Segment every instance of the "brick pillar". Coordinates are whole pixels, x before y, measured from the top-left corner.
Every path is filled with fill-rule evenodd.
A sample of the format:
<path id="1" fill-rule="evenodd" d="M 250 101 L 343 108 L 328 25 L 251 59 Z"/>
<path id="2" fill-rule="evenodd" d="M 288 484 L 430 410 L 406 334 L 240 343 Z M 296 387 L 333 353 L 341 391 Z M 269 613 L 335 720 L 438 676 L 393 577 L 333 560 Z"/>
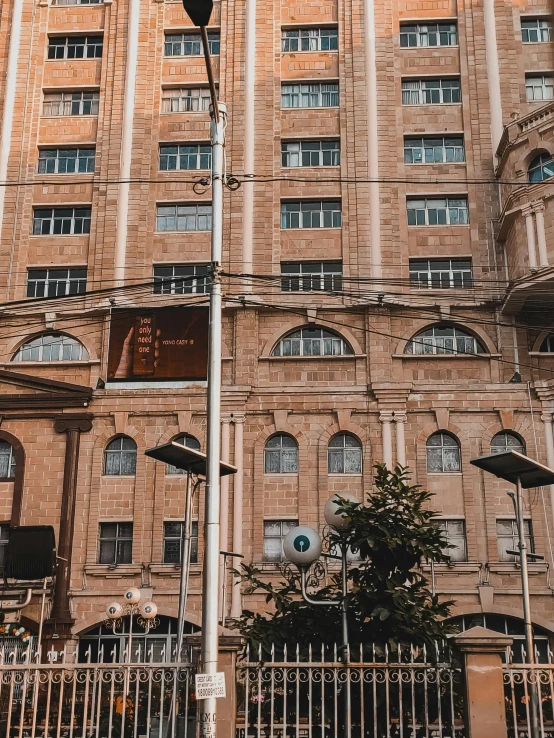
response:
<path id="1" fill-rule="evenodd" d="M 69 604 L 69 596 L 74 525 L 80 438 L 80 433 L 90 431 L 92 427 L 91 415 L 87 414 L 60 416 L 55 419 L 54 426 L 55 430 L 60 433 L 66 433 L 66 447 L 60 520 L 57 548 L 58 561 L 52 610 L 45 631 L 47 637 L 55 632 L 62 638 L 67 638 L 70 634 L 70 629 L 74 621 L 71 615 Z"/>
<path id="2" fill-rule="evenodd" d="M 469 738 L 507 738 L 507 725 L 506 721 L 502 661 L 502 655 L 513 642 L 512 637 L 481 627 L 474 627 L 458 635 L 453 639 L 464 658 L 466 734 Z"/>

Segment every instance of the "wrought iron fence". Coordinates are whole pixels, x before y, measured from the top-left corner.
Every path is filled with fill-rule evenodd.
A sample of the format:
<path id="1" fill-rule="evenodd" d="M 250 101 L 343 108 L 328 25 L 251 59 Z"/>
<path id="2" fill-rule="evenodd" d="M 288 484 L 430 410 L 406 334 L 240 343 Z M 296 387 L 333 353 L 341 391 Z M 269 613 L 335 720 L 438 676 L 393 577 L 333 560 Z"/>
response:
<path id="1" fill-rule="evenodd" d="M 554 661 L 552 651 L 548 651 L 548 662 L 532 665 L 512 662 L 513 652 L 508 648 L 507 661 L 504 667 L 504 683 L 507 725 L 509 738 L 528 738 L 531 734 L 531 724 L 533 717 L 533 710 L 536 710 L 541 738 L 554 738 Z"/>
<path id="2" fill-rule="evenodd" d="M 311 647 L 278 650 L 274 646 L 269 654 L 246 652 L 245 659 L 238 664 L 237 695 L 238 709 L 237 738 L 368 738 L 464 738 L 461 665 L 455 663 L 446 647 L 438 645 L 433 649 L 406 647 L 380 652 L 374 647 L 362 646 L 350 652 L 346 664 L 340 659 L 337 647 Z"/>
<path id="3" fill-rule="evenodd" d="M 9 656 L 0 649 L 0 738 L 156 738 L 194 738 L 196 730 L 196 704 L 194 694 L 194 666 L 191 652 L 186 663 L 165 662 L 159 663 L 116 663 L 114 650 L 111 662 L 103 662 L 104 655 L 100 652 L 100 663 L 88 663 L 70 663 L 69 657 L 63 652 L 59 655 L 49 654 L 48 663 L 35 663 L 29 650 L 23 663 L 17 663 L 14 655 Z"/>

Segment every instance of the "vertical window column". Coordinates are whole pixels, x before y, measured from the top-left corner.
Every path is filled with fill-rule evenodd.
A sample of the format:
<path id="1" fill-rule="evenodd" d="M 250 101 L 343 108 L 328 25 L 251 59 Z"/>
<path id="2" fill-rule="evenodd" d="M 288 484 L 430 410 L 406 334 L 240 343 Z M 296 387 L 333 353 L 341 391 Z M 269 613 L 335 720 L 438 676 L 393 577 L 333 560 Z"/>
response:
<path id="1" fill-rule="evenodd" d="M 396 431 L 396 453 L 397 465 L 406 466 L 406 456 L 405 433 L 405 424 L 407 420 L 407 414 L 404 412 L 395 412 L 394 416 Z"/>
<path id="2" fill-rule="evenodd" d="M 384 463 L 390 471 L 393 467 L 392 454 L 392 430 L 391 425 L 393 421 L 393 415 L 391 411 L 382 411 L 380 414 L 379 419 L 382 424 L 383 463 Z"/>
<path id="3" fill-rule="evenodd" d="M 537 255 L 536 251 L 535 228 L 533 210 L 530 205 L 522 209 L 522 214 L 525 218 L 527 240 L 528 250 L 529 266 L 532 270 L 537 268 Z"/>
<path id="4" fill-rule="evenodd" d="M 537 240 L 539 263 L 540 267 L 548 267 L 549 265 L 547 250 L 544 215 L 545 206 L 543 201 L 541 200 L 532 204 L 535 215 Z"/>

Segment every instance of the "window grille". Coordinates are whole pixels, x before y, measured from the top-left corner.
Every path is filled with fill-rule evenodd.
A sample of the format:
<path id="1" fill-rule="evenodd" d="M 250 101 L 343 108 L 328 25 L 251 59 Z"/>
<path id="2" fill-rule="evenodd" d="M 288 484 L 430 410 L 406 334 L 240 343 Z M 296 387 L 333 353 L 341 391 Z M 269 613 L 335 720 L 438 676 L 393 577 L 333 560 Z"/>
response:
<path id="1" fill-rule="evenodd" d="M 433 473 L 453 473 L 461 471 L 461 457 L 459 441 L 448 433 L 439 432 L 430 436 L 427 441 L 427 471 Z"/>
<path id="2" fill-rule="evenodd" d="M 342 291 L 342 262 L 294 262 L 281 264 L 281 291 L 288 291 Z"/>
<path id="3" fill-rule="evenodd" d="M 205 265 L 165 265 L 163 266 L 154 266 L 154 294 L 205 294 L 209 292 L 209 285 L 212 283 L 208 273 L 209 266 Z"/>
<path id="4" fill-rule="evenodd" d="M 464 138 L 458 135 L 457 137 L 426 137 L 418 138 L 406 137 L 404 140 L 404 163 L 409 164 L 459 163 L 465 161 Z"/>
<path id="5" fill-rule="evenodd" d="M 401 24 L 400 29 L 400 47 L 422 47 L 445 46 L 454 46 L 458 44 L 457 31 L 457 27 L 456 23 L 433 23 L 429 24 Z"/>
<path id="6" fill-rule="evenodd" d="M 79 148 L 59 149 L 39 149 L 38 173 L 47 174 L 88 173 L 94 172 L 95 166 L 95 148 Z"/>
<path id="7" fill-rule="evenodd" d="M 28 269 L 27 293 L 27 297 L 55 297 L 85 293 L 86 289 L 87 268 L 70 268 L 66 269 Z"/>
<path id="8" fill-rule="evenodd" d="M 53 36 L 49 38 L 48 55 L 48 59 L 72 59 L 101 58 L 103 49 L 103 36 Z"/>
<path id="9" fill-rule="evenodd" d="M 201 34 L 197 33 L 177 33 L 175 34 L 166 34 L 165 39 L 164 50 L 165 56 L 197 56 L 204 55 Z M 220 32 L 208 32 L 208 47 L 210 55 L 220 55 Z"/>
<path id="10" fill-rule="evenodd" d="M 496 523 L 499 555 L 499 561 L 508 562 L 515 562 L 519 561 L 519 555 L 513 555 L 506 552 L 511 551 L 519 551 L 519 538 L 516 519 L 497 519 Z M 531 520 L 523 519 L 524 529 L 524 539 L 530 552 L 534 552 L 534 543 Z"/>
<path id="11" fill-rule="evenodd" d="M 456 548 L 445 548 L 443 553 L 450 557 L 450 562 L 463 562 L 467 561 L 467 549 L 465 525 L 465 521 L 460 519 L 441 519 L 435 521 L 436 526 L 443 532 L 448 544 Z"/>
<path id="12" fill-rule="evenodd" d="M 198 440 L 192 436 L 187 434 L 184 434 L 174 439 L 175 441 L 184 446 L 193 450 L 200 451 L 201 446 Z M 183 469 L 178 468 L 171 464 L 167 464 L 166 469 L 166 475 L 182 475 L 186 473 Z"/>
<path id="13" fill-rule="evenodd" d="M 116 565 L 132 563 L 132 552 L 133 524 L 128 522 L 121 523 L 100 523 L 99 548 L 98 564 Z"/>
<path id="14" fill-rule="evenodd" d="M 331 201 L 305 201 L 281 202 L 281 228 L 286 229 L 313 228 L 340 228 L 342 224 L 341 200 L 333 200 Z"/>
<path id="15" fill-rule="evenodd" d="M 554 176 L 554 161 L 550 153 L 543 153 L 533 159 L 528 169 L 528 179 L 530 183 L 534 183 L 546 180 Z"/>
<path id="16" fill-rule="evenodd" d="M 183 522 L 177 521 L 164 522 L 164 537 L 163 562 L 178 565 L 182 563 L 182 548 Z M 198 522 L 192 520 L 190 542 L 190 563 L 194 564 L 198 563 Z"/>
<path id="17" fill-rule="evenodd" d="M 432 355 L 433 354 L 479 354 L 486 353 L 486 349 L 482 345 L 475 337 L 463 330 L 452 326 L 441 326 L 439 325 L 422 331 L 409 341 L 406 347 L 405 353 L 410 354 Z"/>
<path id="18" fill-rule="evenodd" d="M 91 213 L 91 207 L 79 207 L 75 208 L 68 207 L 64 208 L 35 208 L 33 222 L 33 235 L 77 235 L 90 233 Z"/>
<path id="19" fill-rule="evenodd" d="M 162 112 L 167 113 L 196 112 L 202 112 L 209 111 L 211 100 L 209 88 L 196 88 L 188 87 L 186 88 L 167 88 L 162 90 Z"/>
<path id="20" fill-rule="evenodd" d="M 203 205 L 160 205 L 157 209 L 157 232 L 164 232 L 210 231 L 212 227 L 212 205 L 211 203 Z"/>
<path id="21" fill-rule="evenodd" d="M 181 145 L 160 145 L 159 154 L 159 170 L 164 171 L 189 170 L 211 170 L 211 145 L 193 144 L 183 144 Z"/>
<path id="22" fill-rule="evenodd" d="M 276 434 L 267 441 L 264 451 L 264 470 L 266 474 L 298 473 L 298 445 L 294 438 L 285 434 Z"/>
<path id="23" fill-rule="evenodd" d="M 411 286 L 423 289 L 468 288 L 473 287 L 472 265 L 471 260 L 449 259 L 436 259 L 420 260 L 410 259 L 409 268 Z"/>
<path id="24" fill-rule="evenodd" d="M 550 75 L 526 75 L 526 89 L 527 101 L 532 102 L 548 100 L 552 100 L 554 97 L 554 78 Z"/>
<path id="25" fill-rule="evenodd" d="M 407 198 L 407 221 L 409 226 L 424 225 L 434 226 L 439 225 L 467 225 L 469 221 L 468 206 L 467 198 L 463 197 L 456 198 L 453 197 L 449 198 L 429 198 L 423 199 Z"/>
<path id="26" fill-rule="evenodd" d="M 328 474 L 362 474 L 362 444 L 356 437 L 348 433 L 340 433 L 330 440 L 328 447 Z"/>
<path id="27" fill-rule="evenodd" d="M 43 103 L 43 116 L 79 116 L 98 115 L 99 109 L 99 92 L 91 91 L 82 91 L 78 92 L 45 93 Z"/>
<path id="28" fill-rule="evenodd" d="M 304 84 L 283 84 L 281 88 L 281 106 L 283 109 L 290 108 L 306 108 L 335 107 L 339 107 L 339 87 L 338 83 L 306 83 Z"/>
<path id="29" fill-rule="evenodd" d="M 134 476 L 136 472 L 137 448 L 135 441 L 131 438 L 126 436 L 120 436 L 111 441 L 107 446 L 105 450 L 105 457 L 104 474 L 111 476 Z"/>
<path id="30" fill-rule="evenodd" d="M 16 463 L 14 450 L 11 444 L 2 440 L 0 442 L 0 479 L 13 479 L 15 476 L 15 469 Z"/>
<path id="31" fill-rule="evenodd" d="M 524 454 L 526 453 L 525 446 L 521 439 L 513 433 L 504 431 L 495 435 L 491 441 L 491 453 L 502 453 L 511 451 L 515 451 Z"/>
<path id="32" fill-rule="evenodd" d="M 76 361 L 85 361 L 89 359 L 88 353 L 84 346 L 74 338 L 64 335 L 54 333 L 50 334 L 44 334 L 25 343 L 21 346 L 13 357 L 12 361 L 17 362 L 31 361 L 35 362 Z"/>
<path id="33" fill-rule="evenodd" d="M 330 331 L 320 328 L 310 328 L 306 327 L 289 334 L 280 340 L 274 348 L 272 352 L 272 356 L 325 356 L 352 355 L 353 351 L 347 342 L 340 336 Z"/>
<path id="34" fill-rule="evenodd" d="M 340 140 L 321 140 L 319 141 L 296 141 L 282 142 L 282 167 L 301 167 L 340 166 Z"/>
<path id="35" fill-rule="evenodd" d="M 552 37 L 552 21 L 548 19 L 532 18 L 534 19 L 522 19 L 521 23 L 522 39 L 523 43 L 546 43 L 551 41 Z"/>
<path id="36" fill-rule="evenodd" d="M 461 102 L 460 80 L 456 78 L 439 78 L 437 79 L 411 80 L 402 80 L 402 104 L 407 105 L 448 104 Z"/>
<path id="37" fill-rule="evenodd" d="M 264 523 L 263 555 L 264 561 L 278 563 L 285 561 L 283 546 L 284 539 L 289 531 L 298 526 L 298 521 L 294 520 L 266 520 Z"/>
<path id="38" fill-rule="evenodd" d="M 338 50 L 338 28 L 308 28 L 282 29 L 282 39 L 281 48 L 284 53 L 291 52 L 314 51 L 334 51 Z"/>

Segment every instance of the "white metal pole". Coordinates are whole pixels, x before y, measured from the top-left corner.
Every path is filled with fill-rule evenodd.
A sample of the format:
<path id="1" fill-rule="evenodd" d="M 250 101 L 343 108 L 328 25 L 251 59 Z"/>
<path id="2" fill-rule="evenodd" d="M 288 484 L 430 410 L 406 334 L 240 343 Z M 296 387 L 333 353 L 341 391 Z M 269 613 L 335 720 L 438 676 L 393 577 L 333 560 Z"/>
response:
<path id="1" fill-rule="evenodd" d="M 202 612 L 201 660 L 203 672 L 207 674 L 216 674 L 218 661 L 219 591 L 220 488 L 220 430 L 221 408 L 221 344 L 222 302 L 220 273 L 222 256 L 223 187 L 224 136 L 226 121 L 226 106 L 219 102 L 219 117 L 212 105 L 211 116 L 212 169 L 212 282 L 210 293 L 207 418 L 207 465 L 205 507 Z M 216 699 L 212 697 L 199 701 L 199 735 L 214 738 L 216 733 Z"/>

